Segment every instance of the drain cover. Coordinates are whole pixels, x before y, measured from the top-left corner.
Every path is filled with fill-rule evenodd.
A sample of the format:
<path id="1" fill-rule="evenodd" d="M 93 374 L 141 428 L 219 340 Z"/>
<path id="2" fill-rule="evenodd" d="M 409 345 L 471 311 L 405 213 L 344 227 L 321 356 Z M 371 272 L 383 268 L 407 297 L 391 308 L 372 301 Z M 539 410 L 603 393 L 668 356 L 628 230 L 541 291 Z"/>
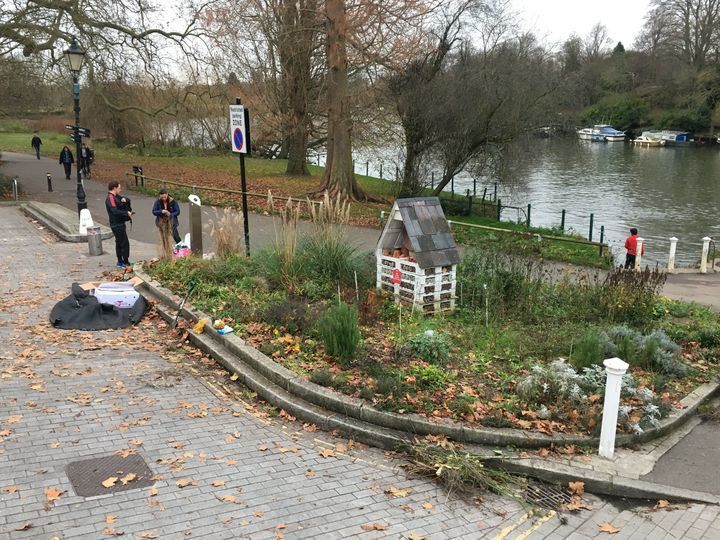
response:
<path id="1" fill-rule="evenodd" d="M 89 497 L 151 486 L 155 482 L 151 479 L 153 474 L 141 456 L 136 454 L 132 454 L 126 457 L 113 454 L 113 455 L 68 463 L 66 467 L 66 473 L 75 491 L 78 496 Z M 117 479 L 113 482 L 109 480 L 114 477 Z M 104 481 L 109 487 L 103 486 Z"/>
<path id="2" fill-rule="evenodd" d="M 572 495 L 566 488 L 532 483 L 527 486 L 525 494 L 525 499 L 529 502 L 546 509 L 560 510 L 562 506 L 570 503 L 572 499 Z"/>

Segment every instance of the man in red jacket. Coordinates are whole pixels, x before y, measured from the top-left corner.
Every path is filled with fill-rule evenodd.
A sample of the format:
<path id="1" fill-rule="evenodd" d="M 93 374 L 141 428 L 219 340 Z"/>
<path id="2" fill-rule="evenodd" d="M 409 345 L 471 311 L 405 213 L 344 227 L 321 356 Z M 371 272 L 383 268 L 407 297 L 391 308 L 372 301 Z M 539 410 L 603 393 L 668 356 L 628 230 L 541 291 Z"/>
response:
<path id="1" fill-rule="evenodd" d="M 636 259 L 637 250 L 637 246 L 638 230 L 635 228 L 631 228 L 630 231 L 631 236 L 626 239 L 625 244 L 625 248 L 627 251 L 625 266 L 626 269 L 634 268 Z M 641 254 L 644 255 L 644 245 L 641 245 Z"/>

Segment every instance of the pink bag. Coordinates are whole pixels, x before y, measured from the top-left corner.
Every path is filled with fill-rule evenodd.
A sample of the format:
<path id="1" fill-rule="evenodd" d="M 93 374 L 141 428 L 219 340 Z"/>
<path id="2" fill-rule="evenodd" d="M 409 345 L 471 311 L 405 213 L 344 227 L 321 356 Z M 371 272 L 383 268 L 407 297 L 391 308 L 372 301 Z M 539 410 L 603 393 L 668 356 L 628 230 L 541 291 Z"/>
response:
<path id="1" fill-rule="evenodd" d="M 179 258 L 184 257 L 191 255 L 191 249 L 189 248 L 181 248 L 177 249 L 173 249 L 173 255 L 175 258 Z"/>

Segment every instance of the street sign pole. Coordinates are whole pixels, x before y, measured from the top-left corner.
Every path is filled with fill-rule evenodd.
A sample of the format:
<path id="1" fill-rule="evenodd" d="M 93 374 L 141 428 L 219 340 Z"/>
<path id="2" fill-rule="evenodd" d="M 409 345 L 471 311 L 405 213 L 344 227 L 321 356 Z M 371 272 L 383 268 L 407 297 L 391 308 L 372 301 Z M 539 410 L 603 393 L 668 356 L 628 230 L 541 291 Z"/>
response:
<path id="1" fill-rule="evenodd" d="M 245 154 L 250 152 L 249 119 L 248 109 L 242 107 L 241 118 L 234 118 L 231 111 L 231 146 L 239 155 L 241 181 L 243 225 L 244 231 L 245 255 L 250 258 L 249 214 L 248 216 L 247 187 L 245 164 Z M 241 98 L 236 98 L 236 106 L 242 106 Z M 238 141 L 238 130 L 242 134 L 242 140 Z M 241 125 L 243 129 L 239 130 L 235 124 Z"/>

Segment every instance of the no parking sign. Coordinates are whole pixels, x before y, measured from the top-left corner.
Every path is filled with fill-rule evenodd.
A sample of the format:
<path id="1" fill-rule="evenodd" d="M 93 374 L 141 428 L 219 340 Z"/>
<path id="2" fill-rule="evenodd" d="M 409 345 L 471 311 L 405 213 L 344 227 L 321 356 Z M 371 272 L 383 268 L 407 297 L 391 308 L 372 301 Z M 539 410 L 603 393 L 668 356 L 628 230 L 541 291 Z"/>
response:
<path id="1" fill-rule="evenodd" d="M 249 123 L 249 117 L 248 110 L 241 105 L 229 105 L 230 115 L 230 132 L 231 148 L 234 153 L 245 154 L 250 154 Z"/>

